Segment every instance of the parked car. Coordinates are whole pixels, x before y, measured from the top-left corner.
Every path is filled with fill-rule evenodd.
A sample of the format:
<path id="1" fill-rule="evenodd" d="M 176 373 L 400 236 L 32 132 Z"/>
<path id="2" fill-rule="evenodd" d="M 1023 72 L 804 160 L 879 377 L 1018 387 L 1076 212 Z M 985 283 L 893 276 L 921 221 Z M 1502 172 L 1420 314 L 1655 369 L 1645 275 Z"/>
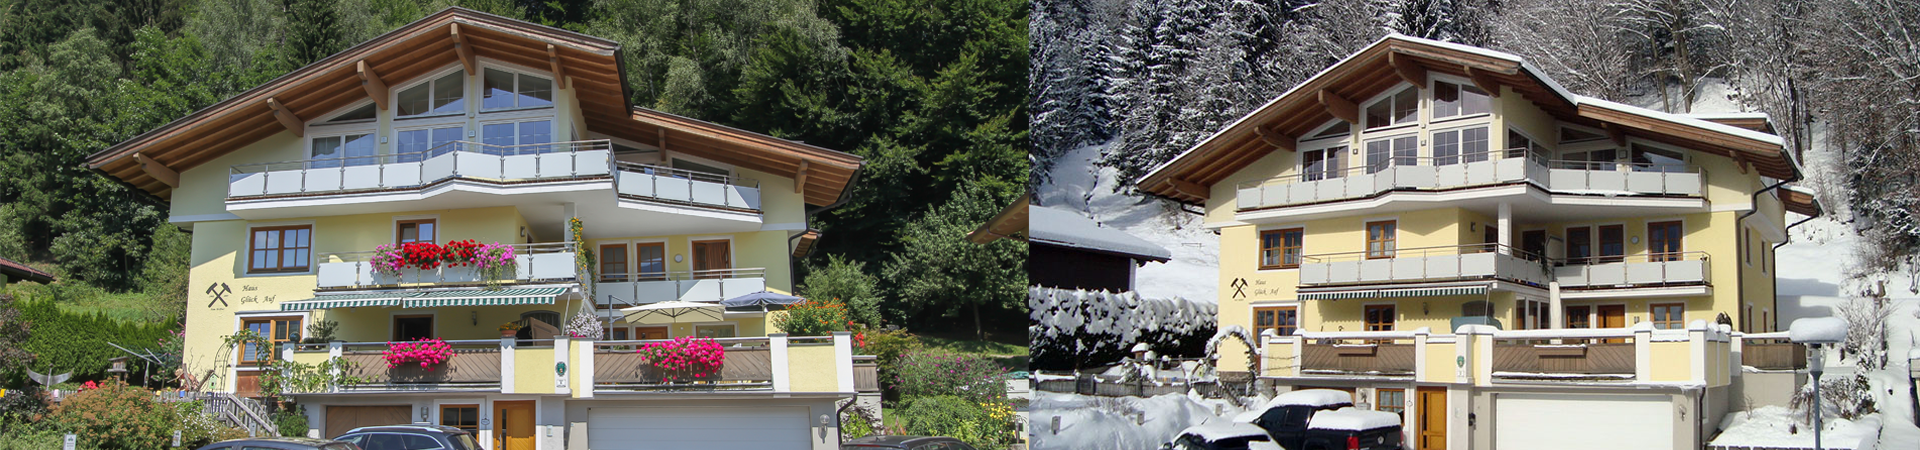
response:
<path id="1" fill-rule="evenodd" d="M 1193 426 L 1183 430 L 1176 438 L 1160 447 L 1164 450 L 1281 450 L 1281 448 L 1264 429 L 1250 424 L 1226 422 L 1227 423 L 1212 423 Z"/>
<path id="2" fill-rule="evenodd" d="M 417 423 L 416 424 L 361 427 L 353 429 L 334 439 L 354 444 L 365 450 L 409 450 L 432 449 L 463 450 L 482 450 L 470 433 L 456 427 Z"/>
<path id="3" fill-rule="evenodd" d="M 331 440 L 295 437 L 273 437 L 269 438 L 252 438 L 228 440 L 201 447 L 197 450 L 362 450 L 353 444 L 335 440 Z"/>
<path id="4" fill-rule="evenodd" d="M 1302 450 L 1400 450 L 1402 437 L 1401 416 L 1392 413 L 1354 408 L 1346 408 L 1333 411 L 1319 411 L 1314 414 L 1304 435 Z"/>
<path id="5" fill-rule="evenodd" d="M 957 439 L 946 437 L 907 436 L 894 436 L 882 435 L 863 437 L 844 442 L 841 446 L 841 450 L 871 450 L 878 449 L 901 450 L 975 450 L 971 446 Z"/>
<path id="6" fill-rule="evenodd" d="M 1353 406 L 1351 395 L 1347 392 L 1328 389 L 1303 389 L 1280 394 L 1261 407 L 1235 417 L 1235 422 L 1252 424 L 1266 430 L 1276 443 L 1285 449 L 1296 450 L 1303 448 L 1303 441 L 1310 421 L 1316 412 L 1335 410 Z"/>

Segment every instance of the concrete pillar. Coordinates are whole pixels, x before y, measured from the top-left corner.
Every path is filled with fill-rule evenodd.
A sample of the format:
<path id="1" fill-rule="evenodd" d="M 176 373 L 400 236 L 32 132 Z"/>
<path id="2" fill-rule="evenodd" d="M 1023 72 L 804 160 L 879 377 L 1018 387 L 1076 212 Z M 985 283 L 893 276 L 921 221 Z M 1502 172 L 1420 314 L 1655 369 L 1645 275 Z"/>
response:
<path id="1" fill-rule="evenodd" d="M 1414 330 L 1414 381 L 1419 382 L 1424 380 L 1426 376 L 1426 359 L 1428 355 L 1427 348 L 1429 337 L 1431 333 L 1430 328 L 1422 327 Z M 1413 396 L 1409 394 L 1409 399 Z"/>
<path id="2" fill-rule="evenodd" d="M 336 358 L 342 358 L 344 351 L 344 341 L 336 340 L 328 342 L 329 359 L 330 361 Z M 338 377 L 340 373 L 339 367 L 335 367 L 330 370 L 330 375 L 334 377 Z M 337 391 L 340 387 L 336 385 L 328 387 L 330 391 Z"/>
<path id="3" fill-rule="evenodd" d="M 1632 326 L 1636 360 L 1635 367 L 1635 380 L 1639 382 L 1651 381 L 1652 363 L 1651 350 L 1653 326 L 1651 322 L 1642 322 Z"/>
<path id="4" fill-rule="evenodd" d="M 501 382 L 500 392 L 503 394 L 511 394 L 516 392 L 515 385 L 515 375 L 514 368 L 516 340 L 515 337 L 507 336 L 509 337 L 502 337 L 500 346 Z"/>
<path id="5" fill-rule="evenodd" d="M 855 384 L 853 374 L 851 332 L 843 331 L 836 331 L 832 333 L 834 351 L 835 365 L 838 384 L 837 390 L 840 392 L 855 393 Z"/>
<path id="6" fill-rule="evenodd" d="M 548 370 L 554 370 L 554 394 L 571 394 L 571 385 L 568 379 L 572 374 L 572 365 L 569 358 L 573 347 L 570 336 L 563 333 L 555 337 L 553 350 L 553 357 L 556 363 L 554 368 Z M 565 366 L 568 370 L 566 374 L 559 373 L 557 368 Z"/>
<path id="7" fill-rule="evenodd" d="M 784 333 L 768 333 L 773 390 L 777 393 L 791 392 L 790 384 L 788 355 L 788 335 Z"/>
<path id="8" fill-rule="evenodd" d="M 1512 244 L 1511 239 L 1513 228 L 1511 207 L 1510 203 L 1503 202 L 1498 205 L 1497 234 L 1497 242 L 1501 248 L 1499 252 L 1505 254 L 1511 253 Z"/>
<path id="9" fill-rule="evenodd" d="M 1708 335 L 1708 322 L 1704 320 L 1693 320 L 1688 326 L 1689 349 L 1691 374 L 1690 379 L 1694 382 L 1703 384 L 1707 381 L 1708 375 L 1707 370 L 1709 348 Z"/>
<path id="10" fill-rule="evenodd" d="M 1565 317 L 1565 309 L 1563 305 L 1562 293 L 1560 284 L 1556 281 L 1548 281 L 1549 305 L 1549 319 L 1550 323 L 1547 329 L 1560 329 L 1564 328 L 1566 322 Z"/>
<path id="11" fill-rule="evenodd" d="M 576 358 L 570 369 L 569 375 L 574 380 L 573 398 L 592 398 L 594 393 L 595 379 L 595 340 L 590 337 L 576 340 L 575 345 Z"/>

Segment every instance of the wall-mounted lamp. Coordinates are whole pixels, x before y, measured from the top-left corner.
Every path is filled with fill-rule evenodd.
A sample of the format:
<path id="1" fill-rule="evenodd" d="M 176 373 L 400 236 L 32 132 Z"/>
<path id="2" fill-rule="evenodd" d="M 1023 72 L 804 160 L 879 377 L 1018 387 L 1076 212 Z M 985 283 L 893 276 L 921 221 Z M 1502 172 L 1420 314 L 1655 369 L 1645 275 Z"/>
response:
<path id="1" fill-rule="evenodd" d="M 684 256 L 683 254 L 675 254 L 674 257 L 674 262 L 678 263 L 683 262 Z"/>
<path id="2" fill-rule="evenodd" d="M 1423 302 L 1422 305 L 1422 311 L 1423 315 L 1426 315 L 1430 313 L 1429 310 L 1429 306 L 1428 302 Z"/>
<path id="3" fill-rule="evenodd" d="M 477 326 L 477 311 L 470 311 L 470 316 L 472 320 L 473 325 Z"/>
<path id="4" fill-rule="evenodd" d="M 420 406 L 420 419 L 423 423 L 428 420 L 429 408 L 426 406 Z"/>
<path id="5" fill-rule="evenodd" d="M 818 416 L 819 425 L 824 427 L 829 425 L 831 420 L 829 415 L 825 414 L 822 414 Z"/>
<path id="6" fill-rule="evenodd" d="M 1479 231 L 1478 230 L 1478 224 L 1476 223 L 1470 222 L 1470 231 L 1475 232 Z"/>

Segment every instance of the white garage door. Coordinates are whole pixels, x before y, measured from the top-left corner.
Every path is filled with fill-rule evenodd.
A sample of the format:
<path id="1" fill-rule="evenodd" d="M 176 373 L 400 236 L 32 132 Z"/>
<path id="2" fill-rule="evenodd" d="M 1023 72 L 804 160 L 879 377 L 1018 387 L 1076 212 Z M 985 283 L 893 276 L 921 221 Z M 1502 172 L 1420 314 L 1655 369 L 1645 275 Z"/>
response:
<path id="1" fill-rule="evenodd" d="M 590 409 L 588 425 L 589 446 L 592 450 L 710 449 L 714 450 L 753 449 L 811 449 L 806 407 L 762 408 L 596 407 Z"/>
<path id="2" fill-rule="evenodd" d="M 1676 425 L 1670 396 L 1654 395 L 1496 394 L 1495 402 L 1495 450 L 1540 449 L 1548 448 L 1568 450 L 1667 449 L 1673 448 L 1673 433 Z"/>

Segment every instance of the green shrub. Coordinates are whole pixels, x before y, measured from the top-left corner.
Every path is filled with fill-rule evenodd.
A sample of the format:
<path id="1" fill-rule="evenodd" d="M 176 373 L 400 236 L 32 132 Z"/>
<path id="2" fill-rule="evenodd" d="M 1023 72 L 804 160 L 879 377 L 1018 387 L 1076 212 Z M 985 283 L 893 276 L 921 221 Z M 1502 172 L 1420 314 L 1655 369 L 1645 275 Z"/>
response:
<path id="1" fill-rule="evenodd" d="M 876 286 L 877 278 L 864 272 L 864 263 L 836 255 L 829 255 L 827 265 L 812 267 L 804 279 L 799 295 L 811 299 L 830 299 L 846 304 L 849 319 L 874 327 L 881 325 L 880 300 Z"/>
<path id="2" fill-rule="evenodd" d="M 0 450 L 44 450 L 61 448 L 63 437 L 63 433 L 57 430 L 43 427 L 35 427 L 28 424 L 16 424 L 16 426 L 8 428 L 6 432 L 0 434 Z"/>
<path id="3" fill-rule="evenodd" d="M 280 411 L 275 412 L 272 418 L 280 436 L 289 437 L 305 437 L 308 430 L 308 420 L 306 416 L 300 413 L 294 408 L 283 407 Z"/>
<path id="4" fill-rule="evenodd" d="M 109 379 L 98 388 L 82 390 L 67 397 L 48 414 L 41 424 L 46 427 L 76 434 L 89 447 L 112 449 L 155 449 L 170 447 L 172 431 L 181 430 L 183 446 L 196 447 L 236 433 L 203 413 L 202 406 L 196 402 L 164 403 L 157 401 L 151 391 L 128 385 L 116 379 Z"/>
<path id="5" fill-rule="evenodd" d="M 956 396 L 978 403 L 1003 402 L 1006 397 L 1006 386 L 1001 376 L 1001 369 L 987 357 L 973 354 L 953 354 L 929 352 L 914 352 L 901 358 L 895 368 L 895 376 L 889 380 L 902 399 L 912 399 L 917 397 Z"/>
<path id="6" fill-rule="evenodd" d="M 823 336 L 835 331 L 845 331 L 848 324 L 847 313 L 844 304 L 831 300 L 810 300 L 791 306 L 773 319 L 773 325 L 792 336 Z"/>
<path id="7" fill-rule="evenodd" d="M 106 377 L 110 358 L 125 356 L 123 352 L 107 344 L 112 343 L 131 349 L 158 349 L 180 322 L 171 319 L 145 323 L 131 322 L 113 319 L 103 314 L 79 314 L 62 311 L 57 305 L 62 297 L 56 295 L 49 298 L 39 298 L 13 302 L 20 313 L 20 319 L 32 324 L 31 333 L 23 347 L 35 355 L 34 367 L 54 367 L 73 371 L 74 380 L 99 380 Z"/>
<path id="8" fill-rule="evenodd" d="M 948 436 L 961 440 L 978 449 L 1006 449 L 1018 439 L 1015 423 L 1016 418 L 1010 406 L 1003 401 L 979 402 L 956 396 L 912 397 L 892 412 L 896 425 L 907 435 Z"/>
<path id="9" fill-rule="evenodd" d="M 878 330 L 868 329 L 862 331 L 863 343 L 857 350 L 858 354 L 875 356 L 879 380 L 894 380 L 897 374 L 896 368 L 901 358 L 908 354 L 921 351 L 925 346 L 916 336 L 901 330 Z M 894 400 L 899 398 L 899 392 L 892 387 L 893 383 L 885 383 L 884 399 Z"/>

